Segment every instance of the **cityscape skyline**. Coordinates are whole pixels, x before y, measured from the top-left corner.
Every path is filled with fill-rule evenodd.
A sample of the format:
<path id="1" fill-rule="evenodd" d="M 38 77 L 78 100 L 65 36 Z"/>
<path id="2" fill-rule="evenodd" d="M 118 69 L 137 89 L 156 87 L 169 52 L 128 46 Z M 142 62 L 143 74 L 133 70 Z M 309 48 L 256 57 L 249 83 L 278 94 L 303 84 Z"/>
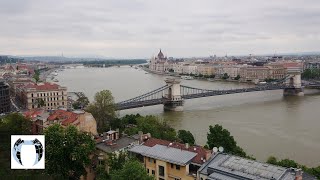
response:
<path id="1" fill-rule="evenodd" d="M 320 29 L 320 2 L 315 0 L 301 1 L 297 0 L 291 1 L 252 1 L 248 0 L 239 2 L 226 1 L 222 2 L 216 1 L 163 1 L 159 2 L 141 1 L 98 1 L 94 3 L 83 1 L 72 1 L 57 3 L 46 1 L 0 1 L 0 22 L 4 25 L 0 33 L 0 54 L 41 56 L 46 55 L 55 56 L 63 52 L 65 57 L 72 56 L 85 56 L 123 58 L 148 58 L 156 54 L 158 49 L 162 48 L 168 56 L 179 57 L 193 57 L 211 55 L 224 56 L 225 54 L 236 55 L 287 53 L 312 52 L 319 52 L 320 34 L 316 29 Z"/>

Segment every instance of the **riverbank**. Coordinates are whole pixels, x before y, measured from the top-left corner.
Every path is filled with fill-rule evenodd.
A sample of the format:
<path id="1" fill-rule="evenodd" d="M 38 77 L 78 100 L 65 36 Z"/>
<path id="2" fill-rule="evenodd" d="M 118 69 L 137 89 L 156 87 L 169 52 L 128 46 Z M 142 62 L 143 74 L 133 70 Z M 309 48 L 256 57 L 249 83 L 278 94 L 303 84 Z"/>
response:
<path id="1" fill-rule="evenodd" d="M 217 81 L 225 82 L 240 83 L 247 84 L 251 85 L 256 83 L 252 82 L 238 80 L 228 79 L 216 78 L 216 77 L 214 78 L 194 76 L 190 76 L 193 77 L 193 79 L 200 80 L 207 80 L 212 82 Z M 141 68 L 145 71 L 149 73 L 160 75 L 169 76 L 178 77 L 185 76 L 189 76 L 190 75 L 185 74 L 187 75 L 182 75 L 177 73 L 171 72 L 173 73 L 163 72 L 157 72 L 153 71 L 148 68 Z"/>

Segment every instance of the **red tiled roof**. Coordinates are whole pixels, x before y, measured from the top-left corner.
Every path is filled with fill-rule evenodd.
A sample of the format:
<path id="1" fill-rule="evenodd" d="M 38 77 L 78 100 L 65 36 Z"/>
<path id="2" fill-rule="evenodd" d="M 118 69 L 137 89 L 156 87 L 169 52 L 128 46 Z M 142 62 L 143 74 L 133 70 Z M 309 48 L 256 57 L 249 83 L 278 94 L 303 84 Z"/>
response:
<path id="1" fill-rule="evenodd" d="M 193 162 L 200 165 L 204 163 L 202 159 L 208 160 L 207 159 L 211 156 L 207 156 L 208 153 L 212 154 L 210 150 L 207 150 L 200 146 L 189 146 L 189 148 L 186 148 L 185 144 L 180 143 L 176 142 L 172 142 L 165 140 L 154 138 L 150 138 L 144 142 L 143 145 L 150 147 L 152 147 L 158 144 L 160 145 L 169 146 L 170 143 L 173 143 L 170 146 L 171 147 L 197 153 L 197 155 L 192 159 L 192 163 Z"/>
<path id="2" fill-rule="evenodd" d="M 292 67 L 302 67 L 303 66 L 302 63 L 296 62 L 288 62 L 283 64 L 285 68 Z"/>
<path id="3" fill-rule="evenodd" d="M 44 110 L 42 109 L 34 109 L 32 110 L 31 110 L 24 112 L 24 116 L 28 118 L 34 118 L 43 113 Z"/>
<path id="4" fill-rule="evenodd" d="M 66 126 L 73 123 L 74 122 L 78 119 L 78 114 L 71 112 L 63 110 L 57 110 L 47 118 L 48 121 L 52 121 L 57 120 L 62 121 L 61 124 L 65 126 Z"/>
<path id="5" fill-rule="evenodd" d="M 40 83 L 38 84 L 32 83 L 25 85 L 25 88 L 35 88 L 37 90 L 57 90 L 59 89 L 59 85 L 52 83 L 44 82 L 46 83 Z"/>

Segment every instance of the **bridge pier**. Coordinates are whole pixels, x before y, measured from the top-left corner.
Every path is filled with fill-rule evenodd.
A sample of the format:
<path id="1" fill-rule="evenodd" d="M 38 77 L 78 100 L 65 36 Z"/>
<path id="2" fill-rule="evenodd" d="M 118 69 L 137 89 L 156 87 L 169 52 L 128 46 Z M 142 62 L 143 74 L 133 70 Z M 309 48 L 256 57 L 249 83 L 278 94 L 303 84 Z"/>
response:
<path id="1" fill-rule="evenodd" d="M 286 96 L 303 96 L 304 94 L 304 89 L 301 84 L 301 68 L 288 68 L 287 73 L 292 76 L 291 77 L 287 79 L 285 83 L 286 83 L 287 86 L 288 87 L 283 90 L 283 95 Z"/>
<path id="2" fill-rule="evenodd" d="M 180 85 L 180 81 L 179 79 L 169 78 L 165 80 L 165 81 L 169 87 L 168 90 L 168 94 L 164 94 L 166 95 L 163 98 L 164 111 L 183 111 L 183 105 L 184 101 L 181 95 Z"/>

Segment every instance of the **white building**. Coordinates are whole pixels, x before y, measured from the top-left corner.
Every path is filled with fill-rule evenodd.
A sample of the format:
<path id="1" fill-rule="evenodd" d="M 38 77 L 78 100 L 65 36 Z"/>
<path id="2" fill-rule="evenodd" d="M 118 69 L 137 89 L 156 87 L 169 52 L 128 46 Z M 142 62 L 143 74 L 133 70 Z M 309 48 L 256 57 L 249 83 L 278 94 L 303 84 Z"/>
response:
<path id="1" fill-rule="evenodd" d="M 157 56 L 151 58 L 149 66 L 149 68 L 151 71 L 160 72 L 165 72 L 167 70 L 166 66 L 168 66 L 167 57 L 164 56 L 160 48 L 160 51 Z"/>

